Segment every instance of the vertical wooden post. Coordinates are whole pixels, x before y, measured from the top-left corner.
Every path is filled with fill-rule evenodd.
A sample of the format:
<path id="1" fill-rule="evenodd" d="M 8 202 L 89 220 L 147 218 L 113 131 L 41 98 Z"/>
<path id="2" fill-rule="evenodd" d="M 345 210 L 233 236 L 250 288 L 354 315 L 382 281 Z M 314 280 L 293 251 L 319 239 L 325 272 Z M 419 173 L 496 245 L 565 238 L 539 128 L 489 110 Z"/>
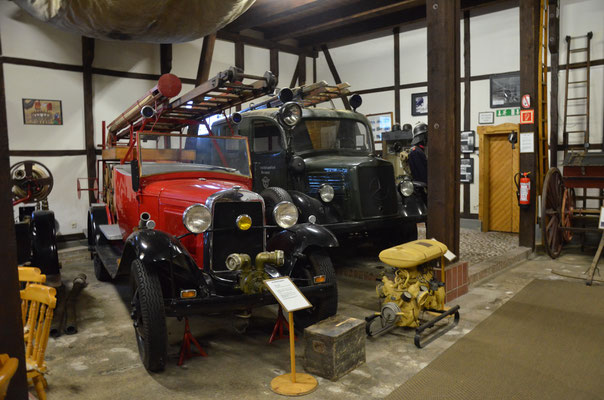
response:
<path id="1" fill-rule="evenodd" d="M 214 33 L 204 37 L 196 79 L 196 86 L 201 84 L 209 79 L 210 70 L 216 38 L 216 34 Z"/>
<path id="2" fill-rule="evenodd" d="M 172 68 L 172 44 L 160 44 L 160 72 L 162 75 L 170 72 Z"/>
<path id="3" fill-rule="evenodd" d="M 294 339 L 295 339 L 293 319 L 294 320 L 293 312 L 289 312 L 289 330 L 290 352 L 291 375 L 292 383 L 296 383 L 296 379 L 295 358 L 295 344 Z"/>
<path id="4" fill-rule="evenodd" d="M 11 381 L 6 398 L 8 400 L 17 399 L 21 400 L 28 398 L 24 352 L 23 329 L 21 315 L 17 263 L 17 254 L 13 213 L 13 209 L 11 201 L 11 180 L 8 172 L 10 168 L 7 116 L 3 64 L 0 60 L 0 171 L 3 171 L 0 175 L 0 250 L 3 260 L 0 264 L 0 293 L 2 293 L 2 305 L 0 309 L 0 353 L 6 353 L 19 359 L 19 363 L 17 371 Z M 0 56 L 2 51 L 0 47 Z"/>
<path id="5" fill-rule="evenodd" d="M 463 129 L 466 131 L 471 129 L 471 73 L 470 40 L 470 13 L 467 9 L 464 13 L 464 125 Z M 463 186 L 464 200 L 462 217 L 471 218 L 470 183 L 464 183 Z M 463 154 L 463 158 L 468 159 L 470 158 L 470 154 Z"/>
<path id="6" fill-rule="evenodd" d="M 459 203 L 460 175 L 460 76 L 459 31 L 460 0 L 428 0 L 426 4 L 428 59 L 428 95 L 429 99 L 428 116 L 428 208 L 427 237 L 436 239 L 446 244 L 455 254 L 459 254 L 459 219 L 460 207 Z"/>
<path id="7" fill-rule="evenodd" d="M 550 133 L 550 139 L 549 143 L 550 151 L 550 167 L 557 167 L 558 137 L 558 116 L 559 112 L 558 107 L 559 75 L 559 15 L 558 0 L 549 0 L 549 32 L 548 45 L 551 57 L 550 82 L 550 117 L 549 121 Z M 604 151 L 604 141 L 602 145 Z"/>
<path id="8" fill-rule="evenodd" d="M 313 78 L 313 83 L 316 83 L 317 81 L 317 55 L 315 54 L 313 54 L 313 72 L 312 70 Z"/>
<path id="9" fill-rule="evenodd" d="M 400 96 L 400 28 L 396 26 L 393 30 L 394 48 L 394 104 L 395 122 L 402 125 L 401 117 Z"/>
<path id="10" fill-rule="evenodd" d="M 336 68 L 332 58 L 326 45 L 322 45 L 321 47 L 327 62 L 329 68 L 332 74 L 336 84 L 342 83 L 342 82 Z M 341 98 L 343 102 L 346 109 L 351 111 L 351 107 L 347 97 L 343 96 Z"/>
<path id="11" fill-rule="evenodd" d="M 244 46 L 243 42 L 239 41 L 235 43 L 235 66 L 241 69 L 241 70 L 245 70 L 244 55 Z M 236 107 L 236 111 L 240 111 L 241 109 L 241 105 L 237 105 Z"/>
<path id="12" fill-rule="evenodd" d="M 306 83 L 306 55 L 305 55 L 300 54 L 298 60 L 298 68 L 297 66 L 298 72 L 298 82 L 300 86 L 305 85 Z"/>
<path id="13" fill-rule="evenodd" d="M 278 80 L 279 74 L 279 53 L 278 49 L 270 49 L 270 70 L 275 76 Z"/>
<path id="14" fill-rule="evenodd" d="M 522 0 L 519 7 L 520 21 L 519 47 L 520 51 L 520 95 L 529 94 L 535 104 L 538 94 L 538 76 L 540 72 L 538 67 L 540 0 Z M 520 209 L 519 216 L 519 245 L 535 249 L 535 233 L 537 193 L 533 190 L 529 207 Z M 532 153 L 520 153 L 519 163 L 521 172 L 530 172 L 531 188 L 537 188 L 537 154 L 539 142 L 536 134 L 538 126 L 534 125 L 521 124 L 519 128 L 520 135 L 529 133 L 533 135 L 534 148 Z"/>
<path id="15" fill-rule="evenodd" d="M 83 74 L 84 115 L 85 144 L 87 159 L 87 166 L 88 188 L 93 187 L 93 179 L 97 177 L 96 170 L 96 154 L 94 142 L 93 107 L 92 69 L 92 65 L 94 58 L 95 39 L 82 36 L 82 52 Z M 96 201 L 94 192 L 89 190 L 89 204 Z"/>

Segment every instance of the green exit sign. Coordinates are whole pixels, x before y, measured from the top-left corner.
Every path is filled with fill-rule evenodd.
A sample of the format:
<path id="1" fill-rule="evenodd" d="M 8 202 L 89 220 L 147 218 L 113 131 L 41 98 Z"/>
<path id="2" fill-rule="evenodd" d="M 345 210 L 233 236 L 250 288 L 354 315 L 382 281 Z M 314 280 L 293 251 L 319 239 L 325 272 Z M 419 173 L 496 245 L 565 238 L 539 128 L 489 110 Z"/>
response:
<path id="1" fill-rule="evenodd" d="M 496 110 L 496 115 L 497 117 L 514 116 L 519 116 L 520 114 L 520 109 L 518 108 L 511 108 L 507 109 L 500 109 Z"/>

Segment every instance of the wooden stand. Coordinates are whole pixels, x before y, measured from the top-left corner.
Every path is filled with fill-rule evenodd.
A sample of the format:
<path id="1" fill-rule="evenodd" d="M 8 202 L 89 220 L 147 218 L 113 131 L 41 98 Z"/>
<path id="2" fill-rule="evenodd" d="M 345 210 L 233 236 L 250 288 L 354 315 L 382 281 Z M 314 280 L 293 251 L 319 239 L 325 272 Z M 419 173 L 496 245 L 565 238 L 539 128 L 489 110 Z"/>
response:
<path id="1" fill-rule="evenodd" d="M 274 378 L 271 382 L 271 388 L 275 393 L 287 396 L 301 396 L 313 392 L 316 388 L 318 384 L 317 380 L 309 374 L 301 373 L 296 374 L 295 363 L 295 350 L 293 322 L 293 313 L 289 311 L 289 328 L 291 373 L 287 373 Z"/>
<path id="2" fill-rule="evenodd" d="M 591 265 L 589 269 L 584 273 L 587 275 L 586 282 L 588 286 L 592 285 L 594 278 L 595 273 L 598 271 L 599 272 L 598 263 L 602 253 L 604 246 L 604 232 L 603 232 L 600 240 L 599 245 Z"/>

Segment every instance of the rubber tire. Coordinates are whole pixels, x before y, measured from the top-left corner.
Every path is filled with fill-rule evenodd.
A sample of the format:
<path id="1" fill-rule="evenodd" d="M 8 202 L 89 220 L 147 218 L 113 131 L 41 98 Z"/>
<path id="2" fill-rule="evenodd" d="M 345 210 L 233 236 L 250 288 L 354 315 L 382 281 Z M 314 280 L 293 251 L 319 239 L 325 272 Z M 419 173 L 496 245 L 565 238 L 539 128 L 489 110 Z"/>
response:
<path id="1" fill-rule="evenodd" d="M 167 358 L 167 330 L 164 304 L 160 281 L 158 275 L 151 268 L 146 268 L 142 262 L 137 259 L 132 262 L 131 267 L 131 275 L 133 291 L 133 302 L 135 302 L 134 295 L 134 289 L 137 289 L 138 303 L 138 308 L 137 312 L 140 316 L 139 322 L 143 326 L 135 327 L 135 334 L 139 350 L 139 354 L 144 366 L 148 371 L 157 372 L 164 370 Z M 143 338 L 139 335 L 139 328 L 142 332 Z"/>
<path id="2" fill-rule="evenodd" d="M 94 274 L 97 280 L 101 282 L 108 282 L 112 280 L 111 276 L 105 268 L 100 258 L 97 254 L 92 255 L 92 252 L 91 254 L 93 258 L 94 270 Z"/>
<path id="3" fill-rule="evenodd" d="M 261 196 L 262 196 L 265 202 L 265 207 L 267 222 L 270 224 L 276 224 L 273 215 L 273 210 L 276 205 L 282 201 L 286 201 L 293 202 L 291 197 L 284 188 L 276 187 L 269 187 L 261 192 Z"/>
<path id="4" fill-rule="evenodd" d="M 307 268 L 310 276 L 326 275 L 326 283 L 333 283 L 336 285 L 332 296 L 315 301 L 312 308 L 294 312 L 295 327 L 301 330 L 307 327 L 336 314 L 338 307 L 338 296 L 336 275 L 334 267 L 328 254 L 324 249 L 314 249 L 307 252 L 309 264 L 297 268 Z"/>

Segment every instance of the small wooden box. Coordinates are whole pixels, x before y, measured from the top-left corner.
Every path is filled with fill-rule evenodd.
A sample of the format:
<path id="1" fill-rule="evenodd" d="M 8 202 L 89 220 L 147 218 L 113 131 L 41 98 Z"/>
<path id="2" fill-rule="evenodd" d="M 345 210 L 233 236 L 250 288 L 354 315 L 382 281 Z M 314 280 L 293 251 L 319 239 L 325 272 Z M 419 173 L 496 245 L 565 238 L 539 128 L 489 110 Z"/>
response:
<path id="1" fill-rule="evenodd" d="M 366 361 L 365 351 L 365 321 L 354 318 L 337 315 L 320 322 L 305 329 L 304 334 L 305 353 L 304 368 L 307 372 L 335 381 Z"/>

